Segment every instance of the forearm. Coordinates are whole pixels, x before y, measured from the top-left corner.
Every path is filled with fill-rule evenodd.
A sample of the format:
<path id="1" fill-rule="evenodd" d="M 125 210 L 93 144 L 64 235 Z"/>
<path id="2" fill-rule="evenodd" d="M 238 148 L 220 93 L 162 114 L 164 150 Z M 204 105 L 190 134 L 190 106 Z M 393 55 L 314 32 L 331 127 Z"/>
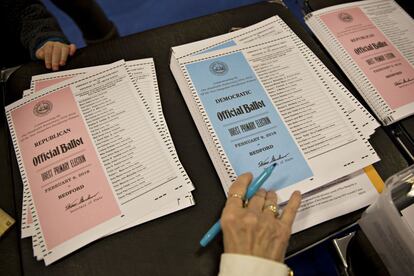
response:
<path id="1" fill-rule="evenodd" d="M 285 276 L 289 275 L 289 268 L 285 264 L 270 260 L 262 258 L 247 255 L 235 254 L 230 254 L 222 254 L 221 259 L 220 267 L 219 276 L 250 276 L 254 275 L 267 276 Z"/>
<path id="2" fill-rule="evenodd" d="M 35 59 L 35 54 L 36 50 L 40 47 L 47 41 L 51 39 L 55 41 L 59 41 L 64 43 L 69 44 L 67 39 L 61 30 L 56 20 L 46 9 L 40 2 L 36 1 L 25 1 L 21 15 L 21 29 L 20 36 L 22 45 L 26 48 L 29 49 L 32 59 Z"/>

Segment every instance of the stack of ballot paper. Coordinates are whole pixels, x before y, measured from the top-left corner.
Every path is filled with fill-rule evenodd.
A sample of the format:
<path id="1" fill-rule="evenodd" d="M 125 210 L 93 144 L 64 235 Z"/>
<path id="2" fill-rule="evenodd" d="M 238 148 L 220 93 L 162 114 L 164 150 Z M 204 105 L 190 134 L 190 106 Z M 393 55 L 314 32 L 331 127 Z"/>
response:
<path id="1" fill-rule="evenodd" d="M 191 192 L 194 188 L 178 158 L 162 112 L 153 59 L 144 59 L 125 62 L 121 61 L 112 64 L 48 74 L 33 77 L 30 90 L 25 91 L 24 98 L 6 107 L 6 114 L 23 182 L 22 238 L 32 236 L 34 256 L 47 265 L 97 239 L 193 205 Z"/>
<path id="2" fill-rule="evenodd" d="M 379 124 L 326 67 L 321 61 L 279 17 L 275 16 L 249 27 L 216 37 L 171 48 L 170 67 L 220 178 L 225 192 L 239 174 L 250 170 L 256 177 L 268 166 L 276 164 L 275 171 L 266 183 L 264 188 L 277 191 L 282 206 L 294 190 L 300 190 L 305 196 L 293 227 L 294 233 L 319 223 L 361 208 L 371 203 L 377 194 L 374 184 L 380 189 L 382 182 L 371 165 L 379 159 L 368 140 Z"/>
<path id="3" fill-rule="evenodd" d="M 385 126 L 414 114 L 414 20 L 393 0 L 369 0 L 337 5 L 316 11 L 309 14 L 305 17 L 307 24 L 349 78 L 364 99 Z"/>

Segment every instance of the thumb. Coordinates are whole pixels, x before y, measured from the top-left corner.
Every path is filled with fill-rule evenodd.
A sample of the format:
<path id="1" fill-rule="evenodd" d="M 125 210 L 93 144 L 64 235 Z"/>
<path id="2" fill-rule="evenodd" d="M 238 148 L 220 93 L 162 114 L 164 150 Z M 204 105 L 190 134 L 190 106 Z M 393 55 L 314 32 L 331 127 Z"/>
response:
<path id="1" fill-rule="evenodd" d="M 37 58 L 41 60 L 44 60 L 45 56 L 45 52 L 43 48 L 43 47 L 39 49 L 35 52 L 36 59 Z"/>

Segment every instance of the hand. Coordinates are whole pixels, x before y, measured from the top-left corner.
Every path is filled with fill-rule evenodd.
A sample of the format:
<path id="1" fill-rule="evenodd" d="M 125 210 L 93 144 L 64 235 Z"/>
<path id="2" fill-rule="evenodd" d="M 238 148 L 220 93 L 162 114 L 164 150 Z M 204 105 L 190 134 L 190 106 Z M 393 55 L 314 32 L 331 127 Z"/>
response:
<path id="1" fill-rule="evenodd" d="M 76 50 L 76 46 L 73 44 L 68 45 L 60 42 L 48 41 L 42 47 L 37 50 L 35 54 L 38 59 L 45 61 L 45 66 L 47 69 L 51 69 L 56 72 L 59 68 L 59 66 L 65 66 L 68 55 L 73 56 Z"/>
<path id="2" fill-rule="evenodd" d="M 288 243 L 291 233 L 291 228 L 297 211 L 300 205 L 301 199 L 301 194 L 297 191 L 293 193 L 289 200 L 280 217 L 277 217 L 273 211 L 265 207 L 270 204 L 277 205 L 277 196 L 275 192 L 267 192 L 261 188 L 249 201 L 247 207 L 243 208 L 243 200 L 237 197 L 231 196 L 236 194 L 244 197 L 246 190 L 252 179 L 250 172 L 239 176 L 229 189 L 229 195 L 221 217 L 221 224 L 223 233 L 224 249 L 224 253 L 230 253 L 250 255 L 264 258 L 280 262 L 283 262 Z"/>

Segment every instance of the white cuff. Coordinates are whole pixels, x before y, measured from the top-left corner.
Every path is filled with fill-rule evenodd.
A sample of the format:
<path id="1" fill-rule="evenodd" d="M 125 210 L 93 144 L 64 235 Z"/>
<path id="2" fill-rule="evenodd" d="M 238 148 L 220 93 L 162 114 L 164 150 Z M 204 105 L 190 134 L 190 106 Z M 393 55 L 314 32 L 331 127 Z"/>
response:
<path id="1" fill-rule="evenodd" d="M 247 255 L 235 254 L 223 253 L 221 257 L 219 276 L 249 276 L 253 275 L 268 276 L 286 276 L 289 272 L 289 268 L 285 264 L 258 257 Z"/>

